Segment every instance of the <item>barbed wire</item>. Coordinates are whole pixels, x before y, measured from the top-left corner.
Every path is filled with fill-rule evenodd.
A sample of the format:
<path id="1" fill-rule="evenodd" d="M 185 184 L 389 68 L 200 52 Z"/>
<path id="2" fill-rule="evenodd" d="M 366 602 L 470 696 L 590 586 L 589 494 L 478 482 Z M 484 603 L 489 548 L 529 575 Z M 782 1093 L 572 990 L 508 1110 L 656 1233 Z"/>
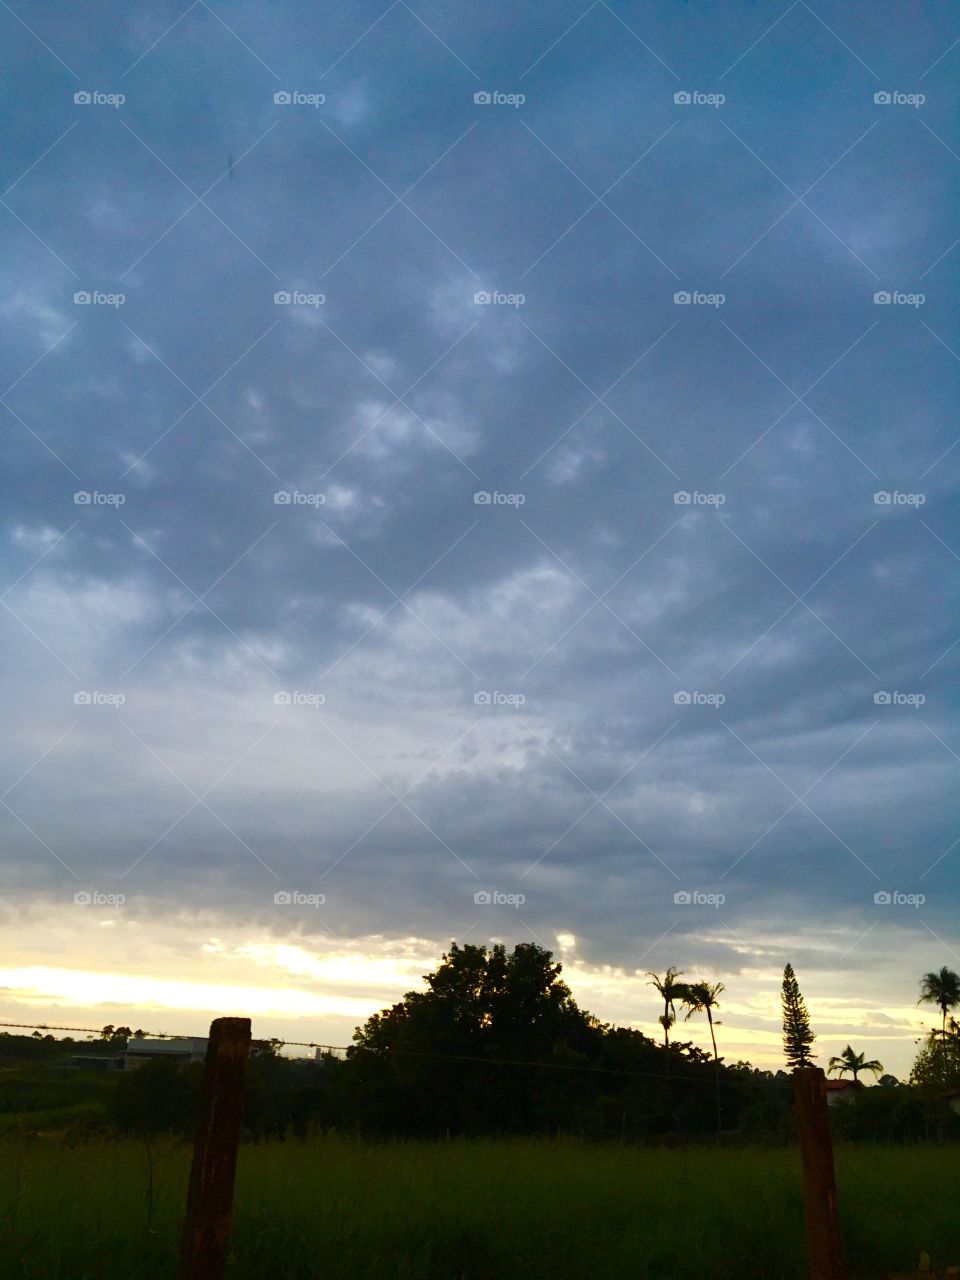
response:
<path id="1" fill-rule="evenodd" d="M 8 1028 L 50 1031 L 73 1031 L 93 1034 L 99 1037 L 103 1036 L 104 1027 L 83 1027 L 52 1024 L 16 1024 L 8 1022 L 0 1022 L 0 1028 Z M 263 1044 L 277 1041 L 285 1045 L 333 1050 L 345 1050 L 351 1046 L 339 1045 L 329 1045 L 318 1042 L 301 1042 L 289 1040 L 279 1037 L 257 1037 L 251 1042 L 255 1044 Z M 150 1038 L 168 1040 L 207 1039 L 207 1036 L 190 1033 L 173 1033 L 149 1031 L 142 1031 L 142 1036 L 135 1036 L 131 1033 L 129 1039 Z"/>
<path id="2" fill-rule="evenodd" d="M 345 1052 L 351 1049 L 381 1057 L 389 1055 L 420 1058 L 438 1061 L 467 1062 L 490 1066 L 523 1067 L 540 1069 L 604 1074 L 624 1077 L 709 1085 L 716 1086 L 716 1078 L 692 1076 L 675 1076 L 667 1072 L 649 1072 L 585 1064 L 559 1063 L 513 1059 L 491 1058 L 475 1055 L 436 1053 L 388 1047 L 382 1051 L 362 1044 L 346 1045 L 335 1045 L 287 1040 L 280 1037 L 259 1037 L 252 1044 L 280 1043 L 284 1046 L 302 1047 L 320 1049 L 326 1052 Z M 57 1026 L 53 1024 L 18 1024 L 0 1021 L 0 1027 L 37 1030 L 79 1031 L 102 1035 L 103 1028 Z M 208 1037 L 176 1033 L 143 1032 L 145 1037 L 169 1040 L 205 1039 Z M 720 1077 L 720 1083 L 726 1088 L 739 1082 L 728 1078 Z M 780 1083 L 773 1073 L 770 1083 Z M 751 1066 L 751 1070 L 760 1072 L 764 1069 Z"/>

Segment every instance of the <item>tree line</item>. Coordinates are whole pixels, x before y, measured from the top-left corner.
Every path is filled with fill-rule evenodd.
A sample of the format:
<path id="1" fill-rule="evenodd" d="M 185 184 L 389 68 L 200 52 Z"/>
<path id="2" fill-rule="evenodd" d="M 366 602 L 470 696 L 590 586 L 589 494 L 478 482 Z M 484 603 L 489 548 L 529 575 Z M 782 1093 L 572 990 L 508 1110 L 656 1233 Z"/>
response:
<path id="1" fill-rule="evenodd" d="M 251 1137 L 334 1129 L 384 1138 L 495 1134 L 568 1134 L 636 1141 L 670 1141 L 721 1135 L 730 1140 L 788 1140 L 792 1134 L 792 1087 L 788 1070 L 762 1070 L 745 1061 L 729 1062 L 719 1053 L 717 1030 L 724 983 L 689 980 L 675 967 L 647 977 L 663 1002 L 662 1044 L 637 1029 L 606 1024 L 578 1006 L 551 951 L 528 942 L 512 947 L 453 944 L 420 989 L 369 1018 L 355 1033 L 344 1060 L 329 1055 L 319 1062 L 284 1058 L 280 1041 L 256 1043 L 248 1071 L 246 1124 Z M 829 1070 L 857 1081 L 863 1072 L 880 1075 L 882 1088 L 854 1090 L 852 1100 L 831 1110 L 835 1128 L 850 1137 L 887 1139 L 960 1136 L 960 1118 L 952 1116 L 941 1095 L 960 1084 L 960 1029 L 950 1014 L 960 1003 L 960 978 L 944 969 L 923 976 L 920 999 L 941 1009 L 940 1025 L 924 1039 L 908 1085 L 882 1074 L 882 1064 L 849 1046 L 829 1061 Z M 121 1130 L 191 1130 L 202 1067 L 158 1060 L 110 1077 L 109 1124 Z M 781 992 L 786 1067 L 804 1066 L 815 1058 L 815 1037 L 793 967 L 786 965 Z M 707 1018 L 711 1053 L 676 1035 L 678 1009 Z M 137 1032 L 108 1025 L 97 1044 L 114 1049 Z M 28 1038 L 0 1036 L 0 1059 L 6 1044 Z M 62 1043 L 43 1041 L 44 1052 Z"/>

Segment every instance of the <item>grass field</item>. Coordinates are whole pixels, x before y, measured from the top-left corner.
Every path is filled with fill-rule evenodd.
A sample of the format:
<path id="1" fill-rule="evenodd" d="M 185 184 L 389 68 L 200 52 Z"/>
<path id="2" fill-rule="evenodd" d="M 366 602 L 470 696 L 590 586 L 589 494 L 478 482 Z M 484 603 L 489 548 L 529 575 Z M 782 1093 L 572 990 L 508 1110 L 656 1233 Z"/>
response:
<path id="1" fill-rule="evenodd" d="M 661 1150 L 559 1141 L 487 1141 L 374 1145 L 338 1138 L 244 1146 L 241 1150 L 230 1275 L 259 1280 L 602 1280 L 727 1280 L 792 1278 L 805 1276 L 798 1156 L 793 1150 L 687 1148 Z M 5 1134 L 0 1141 L 0 1272 L 11 1280 L 98 1280 L 108 1275 L 137 1280 L 174 1276 L 189 1153 L 182 1143 L 98 1140 L 68 1146 L 61 1137 L 19 1139 Z M 960 1155 L 954 1147 L 841 1148 L 836 1156 L 847 1251 L 855 1280 L 912 1270 L 922 1248 L 941 1266 L 960 1261 Z"/>

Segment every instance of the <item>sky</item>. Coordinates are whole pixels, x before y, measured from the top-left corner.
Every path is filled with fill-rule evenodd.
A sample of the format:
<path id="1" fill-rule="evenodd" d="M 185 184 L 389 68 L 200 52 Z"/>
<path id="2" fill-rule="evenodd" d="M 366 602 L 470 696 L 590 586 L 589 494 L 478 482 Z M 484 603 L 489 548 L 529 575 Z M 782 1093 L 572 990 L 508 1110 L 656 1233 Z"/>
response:
<path id="1" fill-rule="evenodd" d="M 0 919 L 0 1020 L 197 1033 L 217 1014 L 250 1013 L 255 1035 L 346 1044 L 356 1024 L 418 984 L 452 942 L 535 941 L 555 951 L 578 1001 L 601 1018 L 660 1034 L 649 969 L 722 981 L 720 1052 L 778 1066 L 782 966 L 794 963 L 825 1058 L 849 1041 L 903 1076 L 932 1013 L 916 1006 L 921 973 L 960 963 L 956 787 L 957 523 L 956 329 L 957 17 L 945 6 L 882 3 L 438 3 L 15 3 L 0 6 L 7 143 L 0 158 L 2 513 L 0 532 Z"/>

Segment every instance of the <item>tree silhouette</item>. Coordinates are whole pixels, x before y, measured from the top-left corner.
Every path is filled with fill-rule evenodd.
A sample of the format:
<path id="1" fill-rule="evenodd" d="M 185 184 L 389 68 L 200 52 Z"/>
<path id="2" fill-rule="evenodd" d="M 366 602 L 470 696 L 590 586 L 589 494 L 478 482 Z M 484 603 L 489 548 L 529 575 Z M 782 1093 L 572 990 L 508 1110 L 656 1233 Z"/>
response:
<path id="1" fill-rule="evenodd" d="M 648 972 L 648 977 L 652 980 L 647 984 L 654 986 L 664 1001 L 664 1013 L 657 1019 L 663 1028 L 665 1047 L 669 1047 L 669 1030 L 676 1020 L 675 1001 L 683 999 L 686 986 L 678 981 L 683 972 L 670 966 L 665 973 L 662 979 L 654 972 Z"/>
<path id="2" fill-rule="evenodd" d="M 724 984 L 719 982 L 711 984 L 703 980 L 685 986 L 680 999 L 689 1008 L 684 1020 L 688 1020 L 696 1013 L 703 1012 L 707 1015 L 713 1049 L 714 1059 L 718 1060 L 717 1046 L 712 1013 L 714 1009 L 719 1007 L 719 996 L 724 990 Z"/>
<path id="3" fill-rule="evenodd" d="M 685 1021 L 698 1012 L 705 1012 L 707 1016 L 713 1049 L 716 1096 L 717 1124 L 718 1132 L 722 1127 L 719 1062 L 713 1018 L 713 1010 L 719 1007 L 719 996 L 724 990 L 724 984 L 719 982 L 711 984 L 704 980 L 687 985 L 681 996 L 682 1001 L 688 1008 Z"/>
<path id="4" fill-rule="evenodd" d="M 946 1035 L 935 1029 L 928 1033 L 916 1057 L 910 1075 L 910 1084 L 936 1090 L 960 1088 L 960 1037 L 952 1033 L 948 1027 Z"/>
<path id="5" fill-rule="evenodd" d="M 865 1060 L 864 1052 L 856 1053 L 849 1044 L 848 1044 L 841 1054 L 830 1058 L 828 1071 L 835 1071 L 842 1077 L 848 1071 L 852 1073 L 854 1081 L 856 1082 L 860 1071 L 869 1071 L 878 1077 L 883 1071 L 883 1064 L 877 1060 Z"/>
<path id="6" fill-rule="evenodd" d="M 937 972 L 927 972 L 921 979 L 921 993 L 917 1003 L 928 1003 L 935 1004 L 941 1009 L 942 1015 L 941 1035 L 946 1038 L 947 1030 L 947 1013 L 960 1002 L 960 975 L 944 966 Z"/>
<path id="7" fill-rule="evenodd" d="M 782 988 L 783 1038 L 785 1054 L 788 1064 L 796 1069 L 810 1064 L 815 1055 L 810 1048 L 816 1038 L 810 1027 L 809 1016 L 792 965 L 787 963 L 784 970 Z"/>

